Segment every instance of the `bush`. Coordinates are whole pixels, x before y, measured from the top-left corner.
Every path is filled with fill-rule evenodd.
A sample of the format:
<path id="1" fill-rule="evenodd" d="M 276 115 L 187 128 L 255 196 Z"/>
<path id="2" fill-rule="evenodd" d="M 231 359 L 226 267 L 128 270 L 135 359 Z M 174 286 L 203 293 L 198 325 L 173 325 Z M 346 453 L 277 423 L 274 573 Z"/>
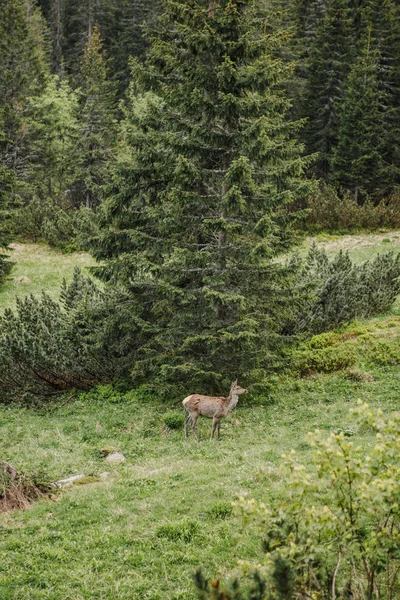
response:
<path id="1" fill-rule="evenodd" d="M 53 200 L 48 198 L 43 199 L 35 196 L 22 210 L 15 220 L 15 232 L 34 241 L 44 241 L 51 246 L 70 251 L 84 248 L 88 238 L 92 236 L 96 230 L 96 212 L 83 206 L 78 209 L 68 205 L 63 207 Z"/>
<path id="2" fill-rule="evenodd" d="M 181 413 L 171 412 L 164 415 L 163 419 L 164 423 L 169 429 L 173 430 L 182 428 L 184 424 L 184 417 Z"/>
<path id="3" fill-rule="evenodd" d="M 357 204 L 352 195 L 346 192 L 340 197 L 335 189 L 325 184 L 321 183 L 314 194 L 307 199 L 308 217 L 307 228 L 312 231 L 325 231 L 338 232 L 386 228 L 394 228 L 400 226 L 400 194 L 394 195 L 387 199 L 382 200 L 376 205 L 369 201 L 361 205 Z"/>
<path id="4" fill-rule="evenodd" d="M 348 368 L 356 362 L 357 354 L 355 348 L 347 344 L 339 346 L 329 346 L 325 348 L 315 349 L 306 346 L 306 348 L 292 353 L 293 365 L 293 370 L 301 376 L 308 375 L 315 373 L 330 373 Z"/>
<path id="5" fill-rule="evenodd" d="M 384 419 L 380 410 L 371 410 L 361 402 L 351 413 L 351 419 L 361 428 L 376 431 L 375 443 L 367 453 L 358 443 L 352 442 L 343 432 L 327 435 L 319 431 L 308 435 L 313 448 L 312 467 L 308 469 L 297 462 L 295 451 L 285 457 L 282 471 L 286 479 L 287 495 L 272 507 L 242 498 L 237 504 L 247 516 L 253 515 L 264 523 L 265 529 L 263 573 L 268 583 L 274 586 L 277 561 L 286 567 L 292 586 L 285 598 L 317 598 L 324 600 L 339 598 L 393 600 L 399 597 L 400 585 L 400 555 L 399 551 L 400 529 L 400 471 L 397 463 L 400 450 L 400 413 Z"/>
<path id="6" fill-rule="evenodd" d="M 0 513 L 16 509 L 25 509 L 34 501 L 48 495 L 54 489 L 50 482 L 46 481 L 46 477 L 42 475 L 36 475 L 19 472 L 9 463 L 0 460 Z"/>
<path id="7" fill-rule="evenodd" d="M 88 389 L 96 383 L 112 378 L 114 373 L 113 368 L 112 351 L 107 355 L 107 348 L 97 340 L 104 338 L 103 328 L 105 323 L 96 319 L 99 306 L 108 313 L 107 296 L 89 279 L 85 279 L 77 269 L 69 286 L 64 285 L 61 295 L 61 302 L 55 302 L 44 292 L 40 299 L 32 296 L 17 300 L 17 307 L 15 312 L 8 308 L 0 319 L 0 371 L 1 401 L 50 398 L 71 389 Z"/>
<path id="8" fill-rule="evenodd" d="M 395 256 L 391 253 L 381 254 L 371 261 L 367 261 L 361 265 L 354 265 L 347 253 L 340 252 L 335 258 L 329 260 L 325 252 L 312 246 L 306 259 L 302 264 L 298 279 L 298 285 L 303 287 L 309 295 L 304 294 L 304 301 L 291 323 L 287 323 L 286 327 L 287 333 L 308 333 L 315 334 L 333 329 L 356 318 L 365 318 L 388 311 L 400 290 L 400 255 Z"/>

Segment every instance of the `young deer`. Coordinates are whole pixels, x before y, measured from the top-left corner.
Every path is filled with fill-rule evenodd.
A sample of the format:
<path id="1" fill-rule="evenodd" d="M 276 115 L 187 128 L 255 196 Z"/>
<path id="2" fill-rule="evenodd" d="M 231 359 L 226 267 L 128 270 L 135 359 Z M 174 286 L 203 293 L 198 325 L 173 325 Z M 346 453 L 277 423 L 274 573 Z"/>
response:
<path id="1" fill-rule="evenodd" d="M 220 420 L 228 414 L 238 403 L 239 395 L 247 393 L 247 390 L 237 385 L 237 381 L 234 381 L 231 385 L 229 396 L 227 398 L 206 396 L 198 394 L 194 394 L 190 395 L 183 400 L 183 404 L 188 413 L 188 416 L 185 423 L 185 437 L 188 437 L 188 428 L 190 424 L 198 442 L 199 438 L 196 429 L 197 420 L 200 415 L 213 419 L 211 435 L 212 440 L 216 429 L 217 429 L 217 439 L 219 439 L 220 429 Z"/>

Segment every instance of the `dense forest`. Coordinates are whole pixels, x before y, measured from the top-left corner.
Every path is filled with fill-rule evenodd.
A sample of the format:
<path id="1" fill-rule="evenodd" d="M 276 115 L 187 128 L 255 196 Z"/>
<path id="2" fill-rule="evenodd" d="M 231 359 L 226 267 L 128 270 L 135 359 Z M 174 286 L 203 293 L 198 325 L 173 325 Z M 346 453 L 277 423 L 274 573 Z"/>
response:
<path id="1" fill-rule="evenodd" d="M 0 139 L 2 276 L 13 266 L 6 254 L 8 241 L 17 235 L 67 249 L 88 249 L 98 262 L 92 273 L 104 283 L 99 285 L 77 273 L 54 307 L 47 298 L 21 300 L 18 316 L 6 313 L 1 343 L 4 358 L 0 376 L 11 396 L 22 389 L 39 394 L 92 385 L 95 381 L 161 381 L 177 387 L 191 381 L 213 392 L 238 374 L 257 383 L 285 363 L 284 348 L 300 336 L 321 332 L 357 316 L 373 314 L 389 306 L 397 291 L 398 260 L 389 255 L 358 268 L 344 255 L 332 262 L 313 249 L 307 259 L 282 260 L 308 227 L 339 228 L 393 226 L 399 223 L 400 113 L 400 9 L 393 0 L 278 2 L 226 0 L 222 2 L 176 1 L 146 3 L 118 0 L 72 4 L 57 0 L 36 5 L 29 0 L 2 0 L 0 69 Z M 54 333 L 51 348 L 40 333 L 45 324 Z"/>

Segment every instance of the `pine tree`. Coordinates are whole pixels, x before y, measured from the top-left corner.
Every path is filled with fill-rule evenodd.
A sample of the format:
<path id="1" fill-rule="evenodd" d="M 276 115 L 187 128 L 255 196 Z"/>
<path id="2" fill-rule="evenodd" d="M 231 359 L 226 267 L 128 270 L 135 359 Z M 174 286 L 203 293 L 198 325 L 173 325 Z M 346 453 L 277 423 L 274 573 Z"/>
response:
<path id="1" fill-rule="evenodd" d="M 12 171 L 15 184 L 12 189 L 21 188 L 29 177 L 30 170 L 29 141 L 28 130 L 26 126 L 26 109 L 29 96 L 36 94 L 43 89 L 48 73 L 46 34 L 43 20 L 39 12 L 29 0 L 2 0 L 1 7 L 2 17 L 0 21 L 0 105 L 2 132 L 0 144 L 0 163 L 4 173 Z"/>
<path id="2" fill-rule="evenodd" d="M 381 95 L 379 87 L 378 76 L 380 60 L 378 52 L 371 49 L 371 31 L 365 43 L 365 47 L 353 66 L 348 79 L 346 91 L 341 112 L 339 137 L 332 160 L 332 180 L 341 187 L 351 191 L 356 201 L 362 201 L 376 192 L 381 186 L 384 175 L 383 151 L 384 141 L 384 134 Z"/>
<path id="3" fill-rule="evenodd" d="M 69 189 L 76 176 L 76 149 L 78 138 L 78 125 L 77 121 L 78 109 L 78 102 L 77 93 L 72 91 L 66 80 L 61 81 L 55 76 L 50 78 L 42 94 L 29 99 L 27 124 L 29 131 L 31 148 L 33 155 L 31 163 L 31 181 L 35 194 L 42 198 L 47 197 L 61 205 L 70 205 L 71 199 L 67 198 Z"/>
<path id="4" fill-rule="evenodd" d="M 89 209 L 99 202 L 100 191 L 105 181 L 113 138 L 114 128 L 113 117 L 114 101 L 111 87 L 107 78 L 108 72 L 107 60 L 102 45 L 102 41 L 97 26 L 95 26 L 91 35 L 88 39 L 80 69 L 80 88 L 79 135 L 78 154 L 77 158 L 80 172 L 80 193 Z"/>
<path id="5" fill-rule="evenodd" d="M 339 128 L 339 112 L 343 97 L 344 84 L 349 73 L 353 52 L 352 48 L 353 42 L 352 38 L 351 15 L 348 6 L 348 0 L 329 0 L 323 18 L 319 20 L 309 52 L 308 65 L 306 72 L 307 83 L 302 102 L 302 116 L 307 117 L 308 123 L 304 130 L 304 139 L 309 152 L 318 152 L 319 156 L 313 169 L 317 176 L 325 178 L 328 173 L 333 150 L 336 146 Z"/>
<path id="6" fill-rule="evenodd" d="M 376 190 L 376 195 L 385 196 L 389 195 L 400 183 L 400 9 L 393 0 L 365 0 L 359 7 L 359 19 L 358 36 L 364 39 L 368 35 L 368 31 L 372 28 L 371 49 L 375 50 L 379 59 L 377 70 L 377 79 L 380 91 L 383 114 L 384 144 L 381 149 L 381 155 L 386 167 L 385 176 L 380 182 L 380 186 Z"/>
<path id="7" fill-rule="evenodd" d="M 131 302 L 124 307 L 137 348 L 134 375 L 179 382 L 189 380 L 211 391 L 226 385 L 229 377 L 258 378 L 271 366 L 271 353 L 280 340 L 279 329 L 289 303 L 295 304 L 295 295 L 287 293 L 292 269 L 273 259 L 292 243 L 285 206 L 309 188 L 301 175 L 309 160 L 302 158 L 296 135 L 299 125 L 284 120 L 289 103 L 279 90 L 288 72 L 276 55 L 282 35 L 266 33 L 265 20 L 254 19 L 251 0 L 168 0 L 157 28 L 150 36 L 152 45 L 146 65 L 135 64 L 123 132 L 122 150 L 104 211 L 102 235 L 91 244 L 94 255 L 106 263 L 96 271 L 104 280 L 125 286 L 131 294 Z"/>

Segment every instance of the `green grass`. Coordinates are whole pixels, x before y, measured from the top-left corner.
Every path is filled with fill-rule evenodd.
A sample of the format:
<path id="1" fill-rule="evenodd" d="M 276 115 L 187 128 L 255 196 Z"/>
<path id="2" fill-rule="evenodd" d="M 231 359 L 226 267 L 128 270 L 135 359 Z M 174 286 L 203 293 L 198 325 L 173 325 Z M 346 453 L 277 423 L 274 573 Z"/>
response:
<path id="1" fill-rule="evenodd" d="M 316 243 L 319 249 L 325 249 L 330 256 L 338 254 L 340 250 L 348 251 L 351 258 L 357 265 L 367 260 L 374 259 L 377 255 L 386 252 L 392 251 L 396 253 L 400 252 L 400 232 L 394 231 L 376 234 L 368 233 L 364 234 L 344 235 L 345 236 L 322 234 L 316 236 L 306 238 L 301 249 L 301 254 L 305 254 L 313 242 Z"/>
<path id="2" fill-rule="evenodd" d="M 209 576 L 228 578 L 240 572 L 239 561 L 258 561 L 261 557 L 262 526 L 243 522 L 241 515 L 226 509 L 226 504 L 245 494 L 268 503 L 287 492 L 281 477 L 281 455 L 293 448 L 301 461 L 308 463 L 310 452 L 305 433 L 314 429 L 351 431 L 359 444 L 368 445 L 372 438 L 369 432 L 357 432 L 348 411 L 360 399 L 389 413 L 400 408 L 400 372 L 397 364 L 383 364 L 373 355 L 365 352 L 366 344 L 390 341 L 399 351 L 400 317 L 390 316 L 348 328 L 339 334 L 335 342 L 339 352 L 346 343 L 355 345 L 357 360 L 351 372 L 315 373 L 312 377 L 276 380 L 270 395 L 257 398 L 244 396 L 233 415 L 223 421 L 221 442 L 208 440 L 211 422 L 205 419 L 199 421 L 201 441 L 198 445 L 192 437 L 185 441 L 182 430 L 168 429 L 165 424 L 165 412 L 182 414 L 182 407 L 171 403 L 139 402 L 132 393 L 122 396 L 103 388 L 45 412 L 17 406 L 2 406 L 0 413 L 0 455 L 21 470 L 44 473 L 53 480 L 79 473 L 101 475 L 105 470 L 111 474 L 105 480 L 64 490 L 57 499 L 37 502 L 28 511 L 3 514 L 0 519 L 0 597 L 10 599 L 140 599 L 192 599 L 196 598 L 191 579 L 194 569 L 200 565 Z M 127 462 L 111 467 L 105 460 L 102 448 L 113 448 L 124 453 Z M 353 381 L 354 372 L 363 376 Z"/>
<path id="3" fill-rule="evenodd" d="M 24 296 L 31 293 L 38 296 L 43 289 L 54 299 L 58 298 L 60 286 L 64 278 L 68 281 L 72 278 L 74 267 L 78 266 L 86 273 L 88 267 L 94 264 L 94 260 L 87 253 L 78 253 L 66 254 L 42 244 L 15 243 L 11 245 L 10 260 L 15 263 L 8 280 L 0 288 L 0 312 L 6 308 L 14 308 L 16 296 Z"/>
<path id="4" fill-rule="evenodd" d="M 220 442 L 208 440 L 212 423 L 206 419 L 199 419 L 200 443 L 184 439 L 183 430 L 173 428 L 183 413 L 180 403 L 143 401 L 132 392 L 124 396 L 104 388 L 41 411 L 16 405 L 0 406 L 0 456 L 25 472 L 42 473 L 54 480 L 81 473 L 99 475 L 106 471 L 110 474 L 103 480 L 66 489 L 54 498 L 39 501 L 26 510 L 0 514 L 0 598 L 7 600 L 142 600 L 195 600 L 192 573 L 199 565 L 208 576 L 226 579 L 241 573 L 240 561 L 261 561 L 262 525 L 245 521 L 236 511 L 230 512 L 230 503 L 243 493 L 270 504 L 288 492 L 281 475 L 281 455 L 293 448 L 302 462 L 309 463 L 310 451 L 305 434 L 316 427 L 328 432 L 340 429 L 351 431 L 356 442 L 366 447 L 373 441 L 371 432 L 359 432 L 348 414 L 359 398 L 387 413 L 400 409 L 400 316 L 397 304 L 391 314 L 343 328 L 336 337 L 314 340 L 324 365 L 323 352 L 333 344 L 339 353 L 351 347 L 355 357 L 354 364 L 342 371 L 325 373 L 318 370 L 303 378 L 281 377 L 272 382 L 270 394 L 261 397 L 243 396 L 233 414 L 222 421 Z M 43 247 L 37 247 L 38 256 L 49 255 L 59 267 L 56 280 L 49 265 L 48 289 L 54 293 L 56 282 L 71 273 L 76 255 L 53 254 Z M 104 447 L 124 452 L 127 462 L 111 467 L 104 458 Z M 83 266 L 91 263 L 84 255 Z M 12 293 L 6 302 L 13 303 Z"/>

